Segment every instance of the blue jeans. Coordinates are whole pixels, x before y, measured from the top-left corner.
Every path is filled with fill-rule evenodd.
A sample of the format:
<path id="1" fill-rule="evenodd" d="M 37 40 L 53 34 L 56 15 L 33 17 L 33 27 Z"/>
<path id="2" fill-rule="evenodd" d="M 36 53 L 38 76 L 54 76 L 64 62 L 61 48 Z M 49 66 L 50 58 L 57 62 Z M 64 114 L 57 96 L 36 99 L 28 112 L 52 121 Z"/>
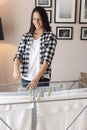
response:
<path id="1" fill-rule="evenodd" d="M 39 81 L 37 88 L 38 87 L 42 87 L 49 86 L 50 79 L 46 78 L 41 78 Z M 22 83 L 23 87 L 27 87 L 27 86 L 31 81 L 26 80 L 22 78 Z"/>

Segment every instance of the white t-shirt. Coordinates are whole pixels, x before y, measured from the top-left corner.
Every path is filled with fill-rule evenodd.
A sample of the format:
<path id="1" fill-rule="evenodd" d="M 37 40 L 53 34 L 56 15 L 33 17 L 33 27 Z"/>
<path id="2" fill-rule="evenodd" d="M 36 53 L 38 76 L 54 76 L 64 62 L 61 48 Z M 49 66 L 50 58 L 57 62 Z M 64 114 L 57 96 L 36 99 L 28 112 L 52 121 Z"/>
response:
<path id="1" fill-rule="evenodd" d="M 34 38 L 33 40 L 33 44 L 31 45 L 30 54 L 30 59 L 29 66 L 28 77 L 26 77 L 22 76 L 23 79 L 27 80 L 31 80 L 35 77 L 38 72 L 40 68 L 40 38 L 36 40 Z"/>

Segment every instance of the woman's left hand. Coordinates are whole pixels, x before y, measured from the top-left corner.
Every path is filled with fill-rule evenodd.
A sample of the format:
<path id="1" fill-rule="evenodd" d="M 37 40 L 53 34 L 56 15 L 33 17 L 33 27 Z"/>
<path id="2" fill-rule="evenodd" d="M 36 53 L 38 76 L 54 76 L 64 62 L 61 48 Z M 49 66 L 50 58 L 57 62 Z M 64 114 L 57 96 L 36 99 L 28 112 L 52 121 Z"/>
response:
<path id="1" fill-rule="evenodd" d="M 33 88 L 32 89 L 37 87 L 38 83 L 38 80 L 36 78 L 34 79 L 27 85 L 27 89 Z"/>
<path id="2" fill-rule="evenodd" d="M 27 89 L 32 88 L 36 88 L 40 79 L 48 67 L 48 63 L 46 62 L 44 62 L 41 67 L 38 73 L 32 81 L 27 85 Z"/>

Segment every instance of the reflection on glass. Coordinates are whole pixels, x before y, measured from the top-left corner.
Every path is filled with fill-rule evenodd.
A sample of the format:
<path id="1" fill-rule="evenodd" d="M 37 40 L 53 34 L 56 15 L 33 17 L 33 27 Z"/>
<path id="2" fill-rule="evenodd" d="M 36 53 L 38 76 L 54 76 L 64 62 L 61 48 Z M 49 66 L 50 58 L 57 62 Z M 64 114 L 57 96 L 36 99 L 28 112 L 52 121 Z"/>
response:
<path id="1" fill-rule="evenodd" d="M 38 5 L 49 5 L 49 1 L 47 0 L 38 0 Z"/>
<path id="2" fill-rule="evenodd" d="M 84 30 L 84 37 L 87 37 L 87 30 Z"/>
<path id="3" fill-rule="evenodd" d="M 72 8 L 72 0 L 60 0 L 59 2 L 59 6 L 60 10 L 59 8 L 60 14 L 59 12 L 60 16 L 58 17 L 63 18 L 71 18 L 71 14 L 72 10 L 71 12 Z M 66 4 L 65 5 L 65 3 L 66 3 Z"/>
<path id="4" fill-rule="evenodd" d="M 60 30 L 59 33 L 59 37 L 70 37 L 69 30 Z"/>
<path id="5" fill-rule="evenodd" d="M 87 0 L 85 0 L 85 12 L 84 15 L 85 13 L 85 18 L 87 18 Z"/>

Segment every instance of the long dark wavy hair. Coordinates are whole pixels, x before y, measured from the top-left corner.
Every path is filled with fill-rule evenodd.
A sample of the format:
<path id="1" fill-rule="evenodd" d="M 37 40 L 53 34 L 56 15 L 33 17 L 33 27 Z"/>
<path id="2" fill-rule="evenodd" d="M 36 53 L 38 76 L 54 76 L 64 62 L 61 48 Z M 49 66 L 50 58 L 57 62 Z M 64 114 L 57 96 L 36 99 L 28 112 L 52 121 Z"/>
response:
<path id="1" fill-rule="evenodd" d="M 35 30 L 35 27 L 32 21 L 34 12 L 38 12 L 40 15 L 42 20 L 43 26 L 43 28 L 47 31 L 51 31 L 51 28 L 49 23 L 48 16 L 45 9 L 43 7 L 37 6 L 33 9 L 31 16 L 31 19 L 30 28 L 29 32 L 33 34 Z"/>

